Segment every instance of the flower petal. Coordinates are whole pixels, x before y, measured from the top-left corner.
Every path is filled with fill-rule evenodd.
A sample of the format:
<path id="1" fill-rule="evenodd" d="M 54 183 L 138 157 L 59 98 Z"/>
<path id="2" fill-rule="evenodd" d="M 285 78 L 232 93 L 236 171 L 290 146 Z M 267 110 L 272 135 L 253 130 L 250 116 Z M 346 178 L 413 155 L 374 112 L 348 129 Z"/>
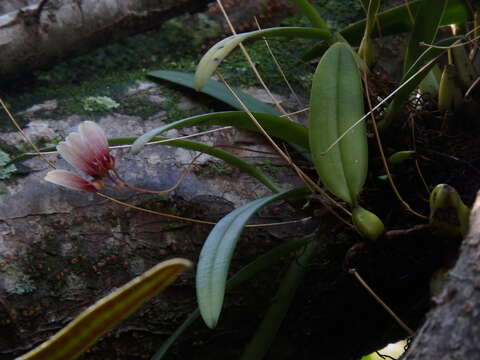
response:
<path id="1" fill-rule="evenodd" d="M 93 177 L 97 177 L 97 170 L 93 167 L 91 162 L 87 161 L 83 158 L 74 150 L 72 146 L 63 141 L 57 145 L 57 149 L 61 156 L 75 168 Z"/>
<path id="2" fill-rule="evenodd" d="M 78 132 L 74 132 L 69 134 L 65 140 L 65 143 L 70 146 L 71 150 L 72 150 L 83 159 L 87 162 L 91 163 L 95 161 L 95 154 L 93 150 L 84 142 L 82 137 Z"/>
<path id="3" fill-rule="evenodd" d="M 97 192 L 99 189 L 92 183 L 75 174 L 65 170 L 53 170 L 48 172 L 44 179 L 45 180 L 52 183 L 76 190 L 81 190 L 91 192 Z"/>
<path id="4" fill-rule="evenodd" d="M 95 123 L 91 121 L 86 121 L 79 125 L 79 132 L 82 137 L 84 142 L 96 155 L 97 159 L 103 161 L 104 157 L 108 157 L 109 151 L 108 142 L 105 134 L 103 130 L 100 126 Z"/>

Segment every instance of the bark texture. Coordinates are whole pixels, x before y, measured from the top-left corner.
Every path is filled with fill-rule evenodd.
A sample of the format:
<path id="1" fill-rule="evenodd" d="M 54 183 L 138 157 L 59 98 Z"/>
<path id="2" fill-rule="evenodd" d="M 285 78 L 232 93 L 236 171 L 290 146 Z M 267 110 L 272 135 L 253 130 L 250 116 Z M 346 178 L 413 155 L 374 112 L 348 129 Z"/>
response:
<path id="1" fill-rule="evenodd" d="M 204 9 L 209 0 L 89 0 L 49 0 L 39 14 L 35 4 L 0 16 L 0 47 L 2 54 L 0 61 L 0 78 L 12 77 L 24 72 L 48 67 L 53 65 L 63 58 L 84 53 L 97 47 L 129 35 L 157 27 L 166 20 L 175 16 Z"/>
<path id="2" fill-rule="evenodd" d="M 84 308 L 157 263 L 170 257 L 185 257 L 195 261 L 211 226 L 175 221 L 127 208 L 91 194 L 65 189 L 45 182 L 43 178 L 49 169 L 41 159 L 37 158 L 24 163 L 33 170 L 26 176 L 17 176 L 3 183 L 0 201 L 0 359 L 11 359 L 45 340 L 62 327 Z M 175 192 L 168 196 L 140 195 L 124 189 L 106 191 L 113 197 L 146 208 L 177 215 L 215 221 L 243 203 L 270 193 L 267 188 L 250 177 L 204 154 L 196 160 L 194 168 Z M 87 355 L 84 359 L 140 359 L 150 353 L 195 306 L 193 271 L 186 274 L 163 294 L 113 332 Z M 162 146 L 146 147 L 140 155 L 131 155 L 127 149 L 113 150 L 119 172 L 132 185 L 153 189 L 163 189 L 172 186 L 196 154 L 187 150 Z M 55 108 L 55 101 L 28 108 L 22 115 L 30 120 L 24 130 L 33 141 L 50 141 L 58 136 L 62 138 L 75 129 L 83 119 L 77 114 L 54 120 L 47 118 Z M 292 225 L 261 230 L 247 231 L 236 253 L 235 263 L 246 264 L 261 253 L 291 236 L 308 230 L 304 222 L 297 227 Z M 145 120 L 140 117 L 114 113 L 96 119 L 110 137 L 134 136 L 165 123 L 168 114 L 162 110 Z M 277 157 L 238 150 L 237 155 L 248 158 L 250 162 L 267 163 L 281 187 L 288 188 L 298 183 L 295 176 Z M 229 130 L 194 139 L 209 144 L 252 145 L 259 150 L 268 150 L 266 146 L 258 144 L 259 138 L 246 133 Z M 127 90 L 130 96 L 165 101 L 162 87 L 153 83 L 145 82 Z M 264 210 L 258 221 L 273 222 L 302 215 L 293 213 L 283 204 L 273 212 Z M 0 133 L 3 141 L 13 145 L 22 141 L 17 133 Z M 59 168 L 70 169 L 66 162 L 51 154 L 50 158 Z M 167 135 L 173 137 L 198 131 L 191 128 L 184 131 L 171 130 Z M 177 105 L 190 108 L 197 105 L 184 96 Z"/>
<path id="3" fill-rule="evenodd" d="M 425 323 L 420 330 L 404 359 L 409 360 L 432 359 L 441 360 L 474 359 L 480 358 L 480 195 L 478 195 L 471 216 L 470 232 L 462 245 L 460 255 L 454 268 L 449 272 L 441 293 L 433 299 L 438 304 L 429 314 Z"/>

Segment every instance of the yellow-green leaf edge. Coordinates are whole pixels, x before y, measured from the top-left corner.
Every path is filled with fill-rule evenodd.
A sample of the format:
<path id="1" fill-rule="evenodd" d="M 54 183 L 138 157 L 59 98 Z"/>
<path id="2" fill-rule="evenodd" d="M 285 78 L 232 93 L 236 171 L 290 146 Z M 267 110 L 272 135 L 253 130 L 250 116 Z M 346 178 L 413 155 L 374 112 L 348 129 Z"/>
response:
<path id="1" fill-rule="evenodd" d="M 17 360 L 74 360 L 97 341 L 96 340 L 135 311 L 144 303 L 170 285 L 182 271 L 191 266 L 191 262 L 185 259 L 175 258 L 160 263 L 102 299 L 84 311 L 65 327 L 45 342 L 26 354 L 17 358 Z"/>

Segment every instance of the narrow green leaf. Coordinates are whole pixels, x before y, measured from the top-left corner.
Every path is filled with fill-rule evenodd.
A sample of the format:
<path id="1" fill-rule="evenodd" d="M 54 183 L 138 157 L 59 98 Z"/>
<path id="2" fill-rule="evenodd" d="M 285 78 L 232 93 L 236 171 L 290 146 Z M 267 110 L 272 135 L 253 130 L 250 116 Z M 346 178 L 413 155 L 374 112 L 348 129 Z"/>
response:
<path id="1" fill-rule="evenodd" d="M 313 236 L 309 236 L 291 240 L 281 245 L 280 245 L 261 256 L 254 261 L 244 267 L 231 277 L 226 284 L 226 293 L 236 288 L 260 272 L 278 263 L 283 257 L 296 250 L 304 246 L 308 243 L 312 241 Z M 200 316 L 200 312 L 198 308 L 188 316 L 188 317 L 175 331 L 161 346 L 154 355 L 151 360 L 161 360 L 171 346 L 192 323 Z"/>
<path id="2" fill-rule="evenodd" d="M 363 37 L 360 45 L 358 51 L 359 56 L 363 59 L 368 68 L 373 64 L 374 60 L 374 46 L 372 41 L 371 34 L 375 27 L 377 15 L 380 5 L 380 0 L 363 0 L 365 10 L 367 14 L 366 25 Z"/>
<path id="3" fill-rule="evenodd" d="M 378 20 L 380 32 L 376 29 L 372 34 L 373 37 L 391 35 L 411 31 L 414 26 L 410 18 L 409 12 L 406 5 L 402 5 L 397 7 L 387 10 L 378 14 Z M 464 0 L 448 0 L 447 6 L 440 24 L 442 26 L 453 24 L 464 23 L 470 18 L 469 13 Z M 350 25 L 339 31 L 351 45 L 358 45 L 362 38 L 366 24 L 366 20 L 363 20 Z M 415 1 L 409 1 L 408 4 L 410 10 L 415 17 L 416 13 L 420 4 L 419 0 Z"/>
<path id="4" fill-rule="evenodd" d="M 446 64 L 441 77 L 439 90 L 438 95 L 438 109 L 441 111 L 452 111 L 458 110 L 463 102 L 463 95 L 460 84 L 458 80 L 458 74 L 455 65 L 451 64 Z"/>
<path id="5" fill-rule="evenodd" d="M 151 141 L 152 138 L 170 129 L 199 125 L 209 125 L 232 126 L 239 128 L 258 132 L 259 131 L 246 112 L 217 112 L 189 117 L 151 130 L 146 133 L 137 139 L 134 143 L 131 150 L 134 154 L 138 153 L 147 142 Z M 252 113 L 262 126 L 271 136 L 276 137 L 295 145 L 308 149 L 308 133 L 306 128 L 287 119 L 282 117 L 261 113 Z"/>
<path id="6" fill-rule="evenodd" d="M 297 37 L 304 38 L 316 39 L 318 40 L 328 38 L 330 34 L 329 30 L 314 28 L 290 27 L 277 27 L 273 28 L 260 30 L 234 35 L 231 36 L 217 43 L 207 51 L 200 61 L 196 69 L 194 85 L 195 89 L 198 90 L 202 89 L 220 64 L 222 60 L 242 42 L 249 39 L 261 38 L 275 36 Z"/>
<path id="7" fill-rule="evenodd" d="M 240 360 L 262 360 L 267 353 L 290 306 L 298 286 L 301 284 L 307 268 L 316 253 L 318 242 L 312 242 L 306 245 L 301 255 L 291 263 L 287 271 L 273 300 L 271 305 L 257 330 L 252 340 L 248 345 Z"/>
<path id="8" fill-rule="evenodd" d="M 97 339 L 134 312 L 143 304 L 171 284 L 184 269 L 191 266 L 190 261 L 178 258 L 165 261 L 159 264 L 102 299 L 84 311 L 70 323 L 44 343 L 16 360 L 71 360 L 75 359 L 96 342 Z"/>
<path id="9" fill-rule="evenodd" d="M 290 2 L 294 4 L 310 21 L 312 25 L 318 28 L 324 29 L 328 29 L 325 20 L 323 19 L 319 13 L 311 3 L 307 0 L 290 0 Z"/>
<path id="10" fill-rule="evenodd" d="M 366 128 L 364 121 L 355 127 L 326 154 L 327 149 L 357 121 L 364 115 L 362 84 L 355 59 L 349 46 L 343 43 L 335 43 L 325 54 L 319 63 L 313 78 L 310 103 L 309 132 L 310 146 L 315 167 L 322 182 L 330 191 L 338 197 L 354 205 L 366 178 L 368 165 L 368 152 Z"/>
<path id="11" fill-rule="evenodd" d="M 306 188 L 297 188 L 295 189 L 283 192 L 253 201 L 235 210 L 220 220 L 215 226 L 210 233 L 202 248 L 197 266 L 196 283 L 197 298 L 201 314 L 204 321 L 210 328 L 215 328 L 222 308 L 225 291 L 226 281 L 231 259 L 238 239 L 246 224 L 253 214 L 266 205 L 274 201 L 294 197 L 300 197 L 309 194 Z"/>
<path id="12" fill-rule="evenodd" d="M 415 20 L 406 51 L 404 59 L 404 72 L 407 72 L 417 59 L 424 51 L 424 47 L 421 46 L 421 42 L 432 44 L 435 40 L 447 4 L 447 0 L 421 0 L 421 1 L 415 16 Z"/>
<path id="13" fill-rule="evenodd" d="M 272 180 L 256 167 L 249 164 L 238 157 L 220 149 L 200 143 L 186 140 L 172 140 L 162 137 L 155 137 L 150 140 L 153 141 L 166 141 L 157 145 L 165 145 L 192 150 L 204 153 L 220 159 L 246 173 L 254 177 L 274 192 L 282 191 L 278 186 L 274 184 Z M 125 137 L 123 138 L 110 138 L 108 141 L 110 146 L 132 144 L 138 137 Z M 38 155 L 22 155 L 10 161 L 13 163 L 23 161 Z M 42 148 L 41 151 L 56 151 L 54 147 Z"/>
<path id="14" fill-rule="evenodd" d="M 378 125 L 382 130 L 389 127 L 394 118 L 398 115 L 409 96 L 419 85 L 436 64 L 433 60 L 447 50 L 441 48 L 429 47 L 419 56 L 415 62 L 403 76 L 401 82 L 401 89 L 395 94 L 391 103 L 387 109 L 385 117 Z M 456 36 L 441 40 L 434 45 L 437 45 L 443 47 L 451 45 L 462 37 Z"/>
<path id="15" fill-rule="evenodd" d="M 158 145 L 165 145 L 183 148 L 200 152 L 207 154 L 220 159 L 246 173 L 254 177 L 274 192 L 280 192 L 282 189 L 275 185 L 272 180 L 268 177 L 258 168 L 249 164 L 238 157 L 230 153 L 214 147 L 193 141 L 183 140 L 172 140 L 165 143 L 161 143 Z M 124 142 L 130 144 L 137 138 L 123 138 Z M 166 140 L 169 138 L 156 137 L 151 140 L 154 141 Z M 117 141 L 123 140 L 120 137 Z"/>
<path id="16" fill-rule="evenodd" d="M 244 110 L 239 103 L 231 94 L 224 84 L 214 80 L 209 79 L 200 91 L 224 103 L 229 105 L 233 108 L 239 110 Z M 165 71 L 159 70 L 150 72 L 148 75 L 154 78 L 168 81 L 193 89 L 194 87 L 194 75 L 189 73 L 170 71 Z M 234 88 L 233 90 L 250 111 L 270 114 L 275 115 L 279 115 L 279 112 L 273 107 L 256 99 L 240 90 Z"/>

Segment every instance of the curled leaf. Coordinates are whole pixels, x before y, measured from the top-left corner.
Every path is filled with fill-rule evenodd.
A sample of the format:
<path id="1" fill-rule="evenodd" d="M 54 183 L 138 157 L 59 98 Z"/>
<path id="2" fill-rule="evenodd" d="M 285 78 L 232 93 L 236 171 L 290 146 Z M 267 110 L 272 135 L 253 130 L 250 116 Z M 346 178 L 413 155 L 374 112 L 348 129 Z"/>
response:
<path id="1" fill-rule="evenodd" d="M 305 38 L 316 39 L 324 39 L 330 36 L 330 32 L 326 29 L 297 27 L 277 27 L 273 28 L 260 30 L 239 34 L 233 35 L 217 43 L 207 51 L 198 64 L 195 75 L 194 87 L 198 91 L 203 88 L 203 87 L 207 81 L 213 74 L 224 58 L 242 42 L 246 40 L 250 39 L 274 36 L 281 36 Z"/>

